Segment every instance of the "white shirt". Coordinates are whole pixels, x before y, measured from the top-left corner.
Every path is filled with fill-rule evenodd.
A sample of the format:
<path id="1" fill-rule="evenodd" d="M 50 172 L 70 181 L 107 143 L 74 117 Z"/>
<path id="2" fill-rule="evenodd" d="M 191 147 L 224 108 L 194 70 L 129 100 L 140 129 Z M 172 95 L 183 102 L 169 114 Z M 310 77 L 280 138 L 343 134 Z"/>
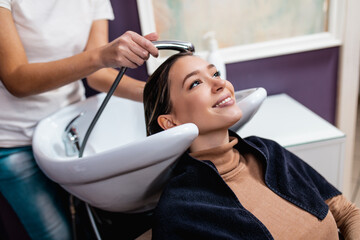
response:
<path id="1" fill-rule="evenodd" d="M 109 0 L 0 0 L 0 6 L 9 9 L 12 13 L 13 18 L 18 32 L 25 49 L 29 62 L 45 62 L 52 61 L 72 56 L 83 51 L 87 42 L 92 22 L 98 19 L 113 19 L 114 15 Z M 84 98 L 84 88 L 81 81 L 77 81 L 52 91 L 23 98 L 19 98 L 15 97 L 8 92 L 0 80 L 0 147 L 12 147 L 30 145 L 34 129 L 36 125 L 40 120 L 61 108 L 78 101 Z"/>

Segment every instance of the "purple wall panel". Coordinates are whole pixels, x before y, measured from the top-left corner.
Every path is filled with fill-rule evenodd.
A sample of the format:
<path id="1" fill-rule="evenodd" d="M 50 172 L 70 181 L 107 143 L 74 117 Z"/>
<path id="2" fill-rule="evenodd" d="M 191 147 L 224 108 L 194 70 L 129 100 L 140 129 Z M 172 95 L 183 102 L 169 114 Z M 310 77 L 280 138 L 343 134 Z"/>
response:
<path id="1" fill-rule="evenodd" d="M 140 25 L 138 12 L 137 8 L 137 4 L 135 0 L 111 0 L 112 5 L 115 17 L 114 21 L 109 21 L 109 41 L 113 40 L 125 33 L 125 32 L 130 30 L 141 34 L 141 29 Z M 126 74 L 136 79 L 146 81 L 148 76 L 145 64 L 136 69 L 127 69 Z M 94 90 L 87 85 L 86 81 L 83 81 L 86 89 L 86 96 L 88 97 L 98 93 L 96 90 Z"/>
<path id="2" fill-rule="evenodd" d="M 293 54 L 230 64 L 227 64 L 227 74 L 228 78 L 234 85 L 236 90 L 254 87 L 263 87 L 267 90 L 269 95 L 280 93 L 286 93 L 322 117 L 331 123 L 335 121 L 336 94 L 339 51 L 338 47 Z M 132 0 L 111 0 L 115 16 L 115 20 L 109 23 L 110 33 L 110 41 L 121 35 L 128 30 L 131 30 L 141 34 L 141 30 L 137 8 L 136 1 Z M 128 69 L 127 74 L 137 79 L 146 80 L 148 76 L 145 65 L 137 69 Z"/>
<path id="3" fill-rule="evenodd" d="M 141 34 L 141 30 L 136 0 L 111 0 L 112 5 L 115 16 L 114 21 L 109 21 L 109 41 L 113 40 L 120 36 L 127 31 L 130 30 Z M 137 69 L 128 69 L 126 74 L 137 79 L 143 80 L 145 81 L 148 77 L 146 68 L 145 64 Z"/>
<path id="4" fill-rule="evenodd" d="M 231 64 L 227 64 L 227 76 L 237 90 L 254 87 L 263 87 L 267 90 L 269 95 L 281 93 L 286 93 L 331 123 L 334 123 L 335 117 L 336 96 L 338 68 L 339 47 L 331 48 L 281 56 L 262 59 Z"/>

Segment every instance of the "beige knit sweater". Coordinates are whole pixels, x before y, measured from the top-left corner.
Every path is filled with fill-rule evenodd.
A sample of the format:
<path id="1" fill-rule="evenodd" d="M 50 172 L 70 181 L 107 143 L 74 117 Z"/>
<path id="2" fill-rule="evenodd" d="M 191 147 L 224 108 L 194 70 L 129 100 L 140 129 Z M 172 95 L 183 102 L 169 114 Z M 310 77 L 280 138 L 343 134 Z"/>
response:
<path id="1" fill-rule="evenodd" d="M 314 216 L 284 199 L 280 197 L 269 189 L 264 182 L 264 168 L 261 163 L 251 153 L 243 156 L 233 147 L 238 141 L 235 137 L 229 143 L 215 148 L 193 153 L 190 155 L 200 160 L 209 160 L 213 162 L 222 177 L 236 195 L 242 205 L 264 224 L 275 239 L 324 239 L 329 240 L 334 239 L 338 239 L 338 228 L 346 239 L 360 239 L 360 209 L 357 208 L 342 195 L 337 196 L 326 201 L 330 210 L 324 220 L 320 221 Z"/>

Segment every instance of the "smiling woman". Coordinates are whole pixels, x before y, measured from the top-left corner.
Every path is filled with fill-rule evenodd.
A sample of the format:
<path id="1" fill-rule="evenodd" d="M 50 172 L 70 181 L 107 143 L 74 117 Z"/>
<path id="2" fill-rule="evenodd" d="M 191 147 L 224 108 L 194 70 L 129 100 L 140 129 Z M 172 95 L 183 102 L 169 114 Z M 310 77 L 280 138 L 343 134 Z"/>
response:
<path id="1" fill-rule="evenodd" d="M 234 88 L 230 82 L 221 78 L 215 66 L 198 57 L 190 56 L 186 56 L 177 60 L 169 71 L 170 97 L 170 101 L 172 104 L 172 111 L 167 114 L 163 114 L 158 117 L 158 124 L 164 129 L 166 129 L 186 123 L 195 123 L 199 129 L 199 136 L 192 145 L 192 150 L 203 150 L 196 148 L 198 142 L 201 142 L 203 138 L 208 138 L 220 131 L 227 133 L 227 129 L 240 119 L 241 115 L 241 111 L 235 103 Z M 203 146 L 201 148 L 208 148 L 213 146 Z M 182 99 L 182 101 L 176 101 L 176 99 Z"/>
<path id="2" fill-rule="evenodd" d="M 188 53 L 170 56 L 151 76 L 144 89 L 144 104 L 148 135 L 189 122 L 196 124 L 199 129 L 199 135 L 179 160 L 173 171 L 174 177 L 167 183 L 154 214 L 153 239 L 334 239 L 338 239 L 338 228 L 345 239 L 360 239 L 360 211 L 318 173 L 303 161 L 273 141 L 253 136 L 244 139 L 227 129 L 242 117 L 242 112 L 234 102 L 234 88 L 230 82 L 221 78 L 216 68 L 203 59 Z"/>
<path id="3" fill-rule="evenodd" d="M 198 126 L 201 136 L 214 133 L 214 129 L 226 130 L 241 118 L 242 114 L 240 110 L 235 103 L 234 88 L 230 82 L 221 78 L 219 73 L 214 65 L 210 64 L 202 59 L 194 56 L 190 53 L 183 53 L 172 56 L 168 59 L 167 63 L 174 66 L 170 69 L 168 67 L 160 68 L 150 77 L 144 95 L 148 98 L 144 100 L 145 108 L 150 110 L 145 112 L 148 134 L 153 134 L 162 130 L 186 123 L 194 123 Z M 163 91 L 156 91 L 157 87 Z M 182 101 L 176 101 L 176 99 L 182 99 Z M 157 101 L 150 101 L 155 98 Z M 151 84 L 156 81 L 156 84 Z M 170 98 L 170 92 L 172 93 Z"/>

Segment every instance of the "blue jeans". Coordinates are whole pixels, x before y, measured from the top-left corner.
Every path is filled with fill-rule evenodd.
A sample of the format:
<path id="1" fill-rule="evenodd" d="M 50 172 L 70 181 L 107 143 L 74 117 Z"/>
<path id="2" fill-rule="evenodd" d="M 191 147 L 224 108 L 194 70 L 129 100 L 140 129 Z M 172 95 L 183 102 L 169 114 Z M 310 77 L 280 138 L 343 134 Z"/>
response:
<path id="1" fill-rule="evenodd" d="M 58 239 L 67 240 L 71 239 L 71 227 L 66 215 L 66 211 L 63 207 L 61 192 L 60 187 L 45 176 L 39 168 L 35 161 L 31 147 L 20 147 L 18 148 L 0 148 L 0 191 L 15 211 L 27 232 L 32 239 L 41 240 L 53 240 Z"/>

